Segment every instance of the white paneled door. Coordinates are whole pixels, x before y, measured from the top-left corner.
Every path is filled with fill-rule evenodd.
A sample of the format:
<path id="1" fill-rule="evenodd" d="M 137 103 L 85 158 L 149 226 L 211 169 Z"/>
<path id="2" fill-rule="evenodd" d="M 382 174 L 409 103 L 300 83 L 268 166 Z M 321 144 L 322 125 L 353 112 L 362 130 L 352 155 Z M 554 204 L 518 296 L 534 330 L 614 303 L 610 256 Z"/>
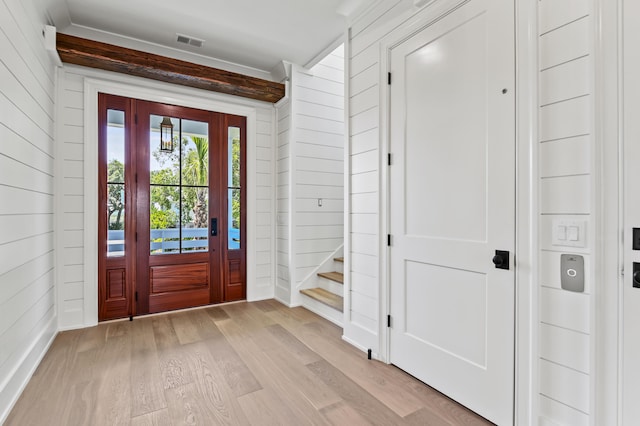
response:
<path id="1" fill-rule="evenodd" d="M 392 363 L 499 425 L 513 424 L 514 388 L 514 314 L 515 280 L 513 254 L 515 243 L 515 173 L 514 4 L 506 0 L 471 0 L 466 2 L 452 2 L 452 10 L 391 50 L 390 123 L 390 149 L 393 164 L 389 167 L 390 191 L 390 305 L 391 309 L 390 358 Z M 496 257 L 496 250 L 509 252 L 510 256 Z"/>

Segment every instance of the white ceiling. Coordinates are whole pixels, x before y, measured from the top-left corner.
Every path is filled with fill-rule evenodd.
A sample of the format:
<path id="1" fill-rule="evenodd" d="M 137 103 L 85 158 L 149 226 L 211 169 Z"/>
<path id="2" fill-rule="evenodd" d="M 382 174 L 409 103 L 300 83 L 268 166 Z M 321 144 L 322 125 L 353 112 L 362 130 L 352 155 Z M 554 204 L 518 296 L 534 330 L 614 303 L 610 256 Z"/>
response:
<path id="1" fill-rule="evenodd" d="M 154 46 L 189 52 L 202 56 L 270 73 L 282 60 L 301 65 L 307 65 L 328 48 L 335 47 L 345 28 L 345 16 L 367 5 L 371 0 L 156 0 L 42 0 L 58 32 L 80 35 L 95 33 L 121 36 L 127 39 L 148 43 Z M 197 48 L 176 42 L 176 32 L 204 40 L 203 47 Z"/>

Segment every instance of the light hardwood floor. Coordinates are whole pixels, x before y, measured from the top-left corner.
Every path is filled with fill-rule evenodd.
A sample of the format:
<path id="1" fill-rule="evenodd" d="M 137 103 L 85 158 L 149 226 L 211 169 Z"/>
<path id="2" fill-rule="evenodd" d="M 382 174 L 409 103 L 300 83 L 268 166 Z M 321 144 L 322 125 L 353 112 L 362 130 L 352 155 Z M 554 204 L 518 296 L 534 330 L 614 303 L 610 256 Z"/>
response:
<path id="1" fill-rule="evenodd" d="M 303 308 L 289 309 L 274 300 L 251 303 L 243 303 L 137 318 L 132 321 L 113 322 L 86 329 L 59 333 L 7 420 L 6 425 L 219 425 L 302 425 L 309 424 L 358 425 L 486 425 L 490 423 L 396 368 L 376 361 L 367 360 L 365 354 L 341 340 L 341 329 Z"/>

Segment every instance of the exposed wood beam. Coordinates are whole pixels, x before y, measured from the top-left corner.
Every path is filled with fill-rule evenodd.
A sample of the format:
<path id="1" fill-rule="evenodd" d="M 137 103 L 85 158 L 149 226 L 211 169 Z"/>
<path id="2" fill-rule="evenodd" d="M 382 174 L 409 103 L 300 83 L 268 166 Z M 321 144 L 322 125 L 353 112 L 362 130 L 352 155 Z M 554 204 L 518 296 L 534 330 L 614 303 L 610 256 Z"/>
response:
<path id="1" fill-rule="evenodd" d="M 57 50 L 63 62 L 127 74 L 212 91 L 274 103 L 284 97 L 285 93 L 284 85 L 279 83 L 170 58 L 162 56 L 68 35 L 57 33 Z"/>

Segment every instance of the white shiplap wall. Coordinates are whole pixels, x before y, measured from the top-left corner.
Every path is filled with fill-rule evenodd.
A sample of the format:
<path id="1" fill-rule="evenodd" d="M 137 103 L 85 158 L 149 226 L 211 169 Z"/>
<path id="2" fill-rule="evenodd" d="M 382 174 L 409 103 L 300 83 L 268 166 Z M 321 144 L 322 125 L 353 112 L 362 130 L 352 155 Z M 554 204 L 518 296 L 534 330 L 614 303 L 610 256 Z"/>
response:
<path id="1" fill-rule="evenodd" d="M 55 305 L 54 204 L 54 126 L 56 93 L 55 84 L 55 68 L 43 46 L 42 31 L 45 20 L 29 1 L 3 0 L 0 5 L 0 124 L 0 423 L 2 423 L 26 382 L 35 369 L 57 330 Z"/>
<path id="2" fill-rule="evenodd" d="M 84 80 L 81 75 L 72 73 L 61 73 L 58 90 L 61 97 L 61 105 L 58 122 L 59 134 L 58 144 L 62 147 L 59 159 L 61 175 L 59 177 L 59 192 L 58 197 L 62 199 L 59 206 L 61 241 L 58 241 L 58 248 L 62 254 L 58 260 L 59 273 L 58 298 L 59 324 L 62 329 L 77 327 L 84 323 L 84 233 L 84 199 L 83 195 L 84 179 Z"/>
<path id="3" fill-rule="evenodd" d="M 61 270 L 58 296 L 60 329 L 83 327 L 87 325 L 86 304 L 95 302 L 85 300 L 84 264 L 86 256 L 93 252 L 84 248 L 84 151 L 85 137 L 84 120 L 85 108 L 83 104 L 86 77 L 107 81 L 116 81 L 155 88 L 168 87 L 161 84 L 80 67 L 66 65 L 60 75 L 58 84 L 62 95 L 58 128 L 62 154 L 59 162 L 61 170 L 59 194 L 62 200 L 60 207 L 62 238 L 59 246 L 63 254 L 57 261 Z M 247 269 L 255 268 L 255 280 L 248 284 L 248 296 L 257 299 L 272 297 L 274 284 L 274 246 L 273 211 L 275 191 L 273 187 L 274 155 L 273 143 L 274 113 L 271 105 L 190 89 L 168 86 L 179 97 L 183 92 L 205 101 L 212 100 L 256 108 L 256 136 L 249 141 L 255 151 L 255 161 L 248 164 L 248 179 L 255 182 L 254 196 L 250 201 L 255 207 L 255 223 L 248 223 L 248 227 L 253 227 L 254 240 L 248 240 L 248 252 L 255 250 L 255 258 L 248 258 Z"/>
<path id="4" fill-rule="evenodd" d="M 348 91 L 350 180 L 349 184 L 350 226 L 348 237 L 350 250 L 345 280 L 347 285 L 344 332 L 344 338 L 362 349 L 371 349 L 375 355 L 380 353 L 379 333 L 380 315 L 380 266 L 383 254 L 380 245 L 382 231 L 380 197 L 380 169 L 382 150 L 381 141 L 380 102 L 381 94 L 386 88 L 380 86 L 381 67 L 380 48 L 381 40 L 410 16 L 410 5 L 406 2 L 395 0 L 383 2 L 356 21 L 350 28 L 348 52 L 348 67 L 349 87 Z"/>
<path id="5" fill-rule="evenodd" d="M 276 166 L 277 177 L 276 184 L 276 278 L 275 298 L 287 305 L 291 305 L 291 281 L 289 268 L 291 248 L 290 240 L 291 204 L 291 158 L 290 154 L 291 146 L 291 99 L 282 101 L 277 107 L 277 143 Z"/>
<path id="6" fill-rule="evenodd" d="M 539 175 L 540 214 L 539 303 L 539 393 L 540 423 L 582 425 L 589 424 L 591 390 L 591 299 L 593 292 L 591 257 L 594 242 L 588 238 L 593 235 L 592 200 L 592 87 L 593 72 L 591 2 L 587 0 L 574 0 L 568 1 L 542 0 L 538 3 L 539 21 Z M 582 254 L 585 259 L 585 293 L 576 293 L 562 290 L 560 286 L 560 257 L 562 253 Z M 553 221 L 559 219 L 586 221 L 587 243 L 586 248 L 574 248 L 551 245 Z"/>
<path id="7" fill-rule="evenodd" d="M 294 229 L 292 247 L 295 258 L 294 282 L 298 285 L 337 249 L 343 244 L 344 197 L 344 50 L 341 45 L 312 68 L 309 72 L 299 67 L 293 67 L 292 86 L 294 125 L 293 193 Z"/>
<path id="8" fill-rule="evenodd" d="M 297 287 L 343 244 L 344 220 L 344 50 L 341 45 L 311 69 L 305 69 L 295 65 L 290 66 L 289 99 L 278 106 L 277 203 L 277 259 L 278 278 L 275 296 L 286 305 L 299 305 L 299 300 Z"/>

